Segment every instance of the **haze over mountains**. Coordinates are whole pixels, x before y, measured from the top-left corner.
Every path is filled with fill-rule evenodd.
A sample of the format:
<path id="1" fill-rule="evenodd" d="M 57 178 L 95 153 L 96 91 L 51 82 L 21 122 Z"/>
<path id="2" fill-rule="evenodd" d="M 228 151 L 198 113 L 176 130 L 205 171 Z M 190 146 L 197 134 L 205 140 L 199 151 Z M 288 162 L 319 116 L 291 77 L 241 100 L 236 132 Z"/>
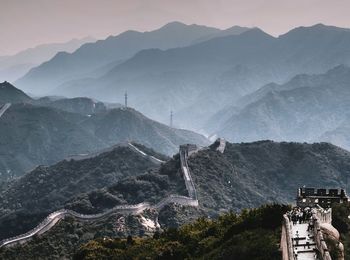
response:
<path id="1" fill-rule="evenodd" d="M 146 32 L 128 31 L 116 36 L 111 36 L 104 40 L 100 40 L 95 43 L 86 44 L 71 54 L 63 52 L 57 54 L 54 58 L 32 70 L 16 83 L 22 89 L 38 94 L 46 94 L 65 82 L 76 78 L 101 76 L 110 70 L 115 66 L 130 58 L 139 51 L 151 48 L 166 49 L 185 46 L 189 45 L 194 42 L 198 42 L 213 38 L 217 36 L 240 33 L 249 28 L 236 27 L 225 30 L 221 30 L 209 27 L 196 25 L 187 25 L 177 22 L 172 22 L 154 31 Z"/>
<path id="2" fill-rule="evenodd" d="M 72 52 L 79 48 L 82 44 L 89 42 L 93 42 L 95 39 L 91 37 L 87 37 L 80 39 L 74 39 L 70 41 L 64 43 L 60 43 L 44 44 L 31 48 L 24 50 L 16 54 L 9 56 L 0 56 L 0 82 L 7 80 L 8 81 L 13 82 L 27 73 L 31 68 L 35 67 L 48 60 L 55 56 L 57 52 L 65 51 L 66 52 Z"/>
<path id="3" fill-rule="evenodd" d="M 36 100 L 31 98 L 5 81 L 0 86 L 0 106 L 9 102 L 13 104 L 0 118 L 0 179 L 6 179 L 11 176 L 18 176 L 40 164 L 49 165 L 72 155 L 90 153 L 127 141 L 135 141 L 148 146 L 167 155 L 171 155 L 177 152 L 179 144 L 190 143 L 196 143 L 200 145 L 205 145 L 209 142 L 205 137 L 190 131 L 172 128 L 154 121 L 146 117 L 132 108 L 119 108 L 109 109 L 107 105 L 87 98 L 64 99 L 49 101 L 49 98 Z"/>
<path id="4" fill-rule="evenodd" d="M 296 76 L 286 83 L 281 85 L 275 84 L 268 84 L 252 94 L 246 97 L 242 102 L 241 107 L 229 107 L 221 111 L 210 119 L 207 124 L 208 129 L 231 140 L 248 142 L 247 141 L 270 139 L 280 141 L 285 140 L 305 142 L 323 141 L 327 141 L 345 148 L 349 149 L 350 134 L 345 130 L 349 128 L 350 87 L 350 68 L 344 65 L 340 65 L 330 70 L 324 74 L 318 74 L 310 75 L 302 74 Z"/>
<path id="5" fill-rule="evenodd" d="M 106 101 L 121 102 L 125 91 L 128 91 L 133 106 L 152 118 L 162 122 L 168 122 L 170 110 L 174 110 L 178 125 L 187 128 L 206 131 L 203 127 L 207 118 L 227 106 L 237 104 L 242 97 L 255 91 L 264 85 L 273 82 L 280 84 L 301 73 L 322 73 L 340 64 L 350 65 L 350 30 L 319 24 L 309 27 L 300 27 L 276 38 L 267 34 L 259 29 L 233 28 L 229 35 L 212 28 L 193 25 L 189 26 L 177 23 L 171 23 L 158 30 L 145 33 L 129 32 L 92 44 L 85 45 L 72 54 L 59 54 L 51 60 L 34 69 L 18 81 L 18 86 L 36 93 L 48 93 L 69 96 L 87 96 Z"/>

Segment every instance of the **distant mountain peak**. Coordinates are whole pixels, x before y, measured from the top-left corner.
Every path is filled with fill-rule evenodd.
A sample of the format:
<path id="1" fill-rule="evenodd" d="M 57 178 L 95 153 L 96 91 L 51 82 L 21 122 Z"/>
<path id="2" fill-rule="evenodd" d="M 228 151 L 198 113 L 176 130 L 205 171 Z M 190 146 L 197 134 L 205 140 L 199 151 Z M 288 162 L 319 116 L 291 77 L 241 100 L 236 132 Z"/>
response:
<path id="1" fill-rule="evenodd" d="M 162 28 L 178 27 L 184 27 L 189 26 L 184 23 L 177 21 L 172 21 L 174 22 L 170 22 L 161 27 Z"/>
<path id="2" fill-rule="evenodd" d="M 201 29 L 206 29 L 214 31 L 220 31 L 220 30 L 216 28 L 203 25 L 194 24 L 190 24 L 190 25 L 180 22 L 176 21 L 172 22 L 170 22 L 158 29 L 158 31 L 162 31 L 164 30 L 168 31 L 177 30 L 194 29 L 194 28 Z"/>
<path id="3" fill-rule="evenodd" d="M 349 32 L 350 30 L 350 29 L 346 28 L 337 27 L 335 26 L 327 25 L 320 23 L 310 26 L 303 26 L 297 27 L 291 30 L 286 33 L 279 36 L 281 38 L 292 35 L 301 35 L 308 34 L 311 32 L 317 32 L 315 33 L 322 32 L 330 32 L 328 31 L 341 32 L 345 31 Z"/>

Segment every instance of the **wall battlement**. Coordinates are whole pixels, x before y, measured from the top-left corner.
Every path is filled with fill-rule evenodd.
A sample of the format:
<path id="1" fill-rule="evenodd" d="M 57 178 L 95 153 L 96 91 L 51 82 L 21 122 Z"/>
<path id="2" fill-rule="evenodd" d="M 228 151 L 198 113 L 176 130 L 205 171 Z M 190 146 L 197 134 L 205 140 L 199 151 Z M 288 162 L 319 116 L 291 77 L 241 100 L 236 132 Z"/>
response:
<path id="1" fill-rule="evenodd" d="M 344 189 L 327 189 L 321 188 L 317 189 L 313 188 L 307 188 L 303 187 L 298 189 L 297 202 L 297 206 L 304 208 L 305 207 L 314 207 L 317 205 L 319 205 L 324 208 L 329 208 L 334 203 L 346 203 L 350 200 L 349 199 Z"/>

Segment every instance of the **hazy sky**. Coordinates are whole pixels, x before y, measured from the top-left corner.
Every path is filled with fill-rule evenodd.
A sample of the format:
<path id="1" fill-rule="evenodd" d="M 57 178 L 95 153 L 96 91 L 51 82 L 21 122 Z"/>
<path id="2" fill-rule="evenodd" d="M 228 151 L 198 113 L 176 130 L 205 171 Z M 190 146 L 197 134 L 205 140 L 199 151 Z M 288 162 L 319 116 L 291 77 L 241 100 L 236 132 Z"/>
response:
<path id="1" fill-rule="evenodd" d="M 42 43 L 59 42 L 67 41 L 73 38 L 81 38 L 89 35 L 98 38 L 103 38 L 111 34 L 115 35 L 128 29 L 134 29 L 143 31 L 157 28 L 170 21 L 179 21 L 189 24 L 195 23 L 222 28 L 230 27 L 234 25 L 249 26 L 256 26 L 274 35 L 279 35 L 294 27 L 322 23 L 344 27 L 350 27 L 350 0 L 0 0 L 0 56 L 13 53 Z"/>

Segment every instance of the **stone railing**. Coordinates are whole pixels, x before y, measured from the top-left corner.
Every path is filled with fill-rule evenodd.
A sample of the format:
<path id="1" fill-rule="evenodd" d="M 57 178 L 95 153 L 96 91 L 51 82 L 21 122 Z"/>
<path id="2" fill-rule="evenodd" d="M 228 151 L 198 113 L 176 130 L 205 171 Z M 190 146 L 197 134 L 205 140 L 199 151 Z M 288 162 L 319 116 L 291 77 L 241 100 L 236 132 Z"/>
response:
<path id="1" fill-rule="evenodd" d="M 314 220 L 314 238 L 318 252 L 319 250 L 321 260 L 332 260 L 326 242 L 325 242 L 323 233 L 321 229 L 321 223 L 331 223 L 331 209 L 325 210 L 323 208 L 319 207 L 320 208 L 314 209 L 312 211 L 312 216 Z"/>
<path id="2" fill-rule="evenodd" d="M 289 260 L 294 259 L 293 249 L 292 234 L 292 230 L 290 221 L 287 215 L 285 213 L 283 216 L 282 235 L 281 239 L 282 259 L 285 260 Z"/>
<path id="3" fill-rule="evenodd" d="M 11 104 L 12 103 L 7 103 L 1 107 L 0 110 L 0 119 L 1 117 L 4 113 L 5 113 L 8 108 L 10 108 Z"/>
<path id="4" fill-rule="evenodd" d="M 153 156 L 147 154 L 142 151 L 134 145 L 130 143 L 128 143 L 129 147 L 130 147 L 134 150 L 140 154 L 144 157 L 147 158 L 156 164 L 161 164 L 166 162 L 164 161 L 163 161 Z"/>
<path id="5" fill-rule="evenodd" d="M 315 214 L 318 220 L 322 223 L 326 223 L 331 224 L 332 222 L 332 208 L 324 209 L 318 205 L 317 210 L 315 210 Z"/>
<path id="6" fill-rule="evenodd" d="M 190 172 L 187 161 L 189 156 L 199 150 L 194 149 L 194 147 L 188 148 L 188 146 L 184 145 L 180 147 L 180 159 L 181 169 L 184 179 L 186 188 L 188 192 L 190 198 L 191 198 L 198 201 L 197 192 L 191 175 Z"/>
<path id="7" fill-rule="evenodd" d="M 82 220 L 94 220 L 107 217 L 115 213 L 128 214 L 132 214 L 134 215 L 139 214 L 146 209 L 155 209 L 159 210 L 168 204 L 175 203 L 187 206 L 193 206 L 197 207 L 198 205 L 197 195 L 187 163 L 187 157 L 189 153 L 193 153 L 195 149 L 187 149 L 183 147 L 180 147 L 181 169 L 186 172 L 186 176 L 183 171 L 185 182 L 189 197 L 178 195 L 170 195 L 154 205 L 147 202 L 145 202 L 133 205 L 119 205 L 102 213 L 94 214 L 81 214 L 71 210 L 65 209 L 56 211 L 47 216 L 41 223 L 31 230 L 26 233 L 0 241 L 0 247 L 13 245 L 19 243 L 24 243 L 32 238 L 33 236 L 42 234 L 51 228 L 62 219 L 69 216 Z M 130 143 L 129 146 L 151 160 L 155 160 L 159 164 L 164 162 L 152 156 L 149 156 Z"/>

